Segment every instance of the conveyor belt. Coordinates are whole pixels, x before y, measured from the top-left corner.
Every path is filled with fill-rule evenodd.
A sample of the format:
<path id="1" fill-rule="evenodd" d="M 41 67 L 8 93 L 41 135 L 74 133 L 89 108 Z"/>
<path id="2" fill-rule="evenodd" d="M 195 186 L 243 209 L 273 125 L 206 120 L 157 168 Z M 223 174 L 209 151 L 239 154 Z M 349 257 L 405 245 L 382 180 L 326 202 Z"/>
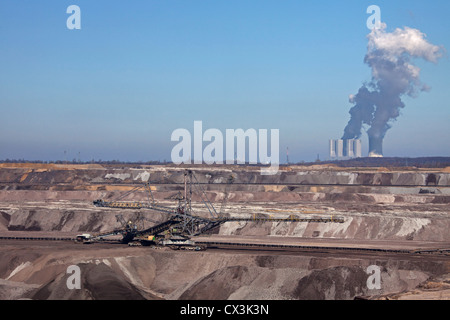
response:
<path id="1" fill-rule="evenodd" d="M 296 245 L 286 244 L 274 244 L 230 242 L 212 241 L 195 241 L 195 245 L 204 245 L 210 248 L 227 249 L 244 249 L 261 250 L 270 249 L 289 250 L 336 251 L 359 252 L 370 252 L 398 254 L 420 255 L 427 254 L 438 254 L 448 256 L 450 256 L 450 248 L 432 249 L 395 249 L 379 248 L 349 247 L 327 246 Z M 0 236 L 0 240 L 11 240 L 34 241 L 75 241 L 75 238 L 65 237 L 29 237 L 7 236 Z M 170 220 L 155 227 L 164 228 L 175 222 Z M 142 235 L 147 234 L 153 233 L 152 227 L 143 231 Z"/>
<path id="2" fill-rule="evenodd" d="M 292 215 L 286 218 L 278 218 L 261 216 L 257 214 L 255 214 L 249 217 L 229 217 L 209 218 L 205 218 L 197 216 L 192 216 L 192 218 L 206 222 L 221 223 L 231 221 L 263 222 L 298 222 L 337 223 L 344 223 L 344 219 L 340 217 L 320 218 L 316 217 L 310 218 L 303 218 Z M 93 203 L 99 207 L 117 208 L 138 209 L 151 209 L 167 213 L 176 216 L 183 216 L 175 210 L 169 210 L 164 207 L 152 204 L 148 204 L 141 202 L 125 202 L 117 201 L 109 202 L 98 200 Z"/>
<path id="3" fill-rule="evenodd" d="M 226 218 L 216 220 L 216 221 L 231 222 L 235 221 L 254 222 L 305 222 L 328 223 L 344 223 L 345 221 L 342 217 L 319 218 L 312 218 L 290 217 L 286 218 L 258 217 L 250 217 L 246 218 L 234 217 L 230 217 Z"/>
<path id="4" fill-rule="evenodd" d="M 77 238 L 61 237 L 28 237 L 0 236 L 0 240 L 26 240 L 45 241 L 75 241 L 76 239 Z"/>
<path id="5" fill-rule="evenodd" d="M 245 243 L 230 242 L 204 241 L 197 241 L 194 243 L 201 245 L 205 245 L 208 247 L 226 248 L 227 247 L 239 249 L 239 248 L 254 249 L 288 249 L 330 251 L 345 251 L 368 252 L 380 252 L 384 253 L 407 254 L 450 254 L 450 249 L 421 250 L 396 249 L 376 248 L 352 247 L 340 247 L 322 246 L 300 245 L 278 244 Z"/>

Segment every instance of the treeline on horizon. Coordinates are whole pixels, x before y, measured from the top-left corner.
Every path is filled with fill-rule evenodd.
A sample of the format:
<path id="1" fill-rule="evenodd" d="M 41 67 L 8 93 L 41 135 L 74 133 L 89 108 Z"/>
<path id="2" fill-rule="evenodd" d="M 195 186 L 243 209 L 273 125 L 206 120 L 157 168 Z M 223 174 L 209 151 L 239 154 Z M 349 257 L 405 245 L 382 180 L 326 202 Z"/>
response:
<path id="1" fill-rule="evenodd" d="M 443 168 L 450 167 L 450 157 L 421 157 L 417 158 L 395 157 L 373 158 L 366 157 L 368 158 L 359 158 L 343 160 L 325 161 L 316 160 L 315 162 L 301 162 L 285 164 L 280 164 L 281 167 L 296 165 L 304 166 L 322 164 L 332 164 L 341 167 L 406 167 L 429 168 Z M 109 160 L 81 161 L 75 159 L 71 161 L 56 160 L 56 161 L 31 160 L 19 159 L 6 159 L 4 160 L 0 160 L 0 163 L 25 163 L 48 164 L 88 164 L 111 165 L 134 165 L 174 165 L 172 162 L 151 160 L 152 161 L 131 161 Z M 242 165 L 248 166 L 252 164 L 247 163 Z M 261 164 L 257 164 L 256 166 L 261 166 Z"/>
<path id="2" fill-rule="evenodd" d="M 319 163 L 324 164 L 334 164 L 341 167 L 406 167 L 429 168 L 443 168 L 450 167 L 450 157 L 421 157 L 417 158 L 395 157 L 372 158 L 366 157 L 368 158 L 359 158 L 337 161 L 323 161 Z"/>

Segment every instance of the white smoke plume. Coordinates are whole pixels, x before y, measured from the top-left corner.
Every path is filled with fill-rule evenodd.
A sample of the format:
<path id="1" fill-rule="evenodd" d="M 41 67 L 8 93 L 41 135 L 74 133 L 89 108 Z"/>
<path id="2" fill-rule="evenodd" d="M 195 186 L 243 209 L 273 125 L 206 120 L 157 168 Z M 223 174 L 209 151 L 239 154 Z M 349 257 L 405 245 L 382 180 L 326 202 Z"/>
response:
<path id="1" fill-rule="evenodd" d="M 398 28 L 390 33 L 386 32 L 386 24 L 382 23 L 380 28 L 372 30 L 368 37 L 368 49 L 364 61 L 372 70 L 372 78 L 370 82 L 362 86 L 356 95 L 350 95 L 350 103 L 354 104 L 350 111 L 351 118 L 344 131 L 343 140 L 360 138 L 363 125 L 368 125 L 369 147 L 371 155 L 383 155 L 382 144 L 385 134 L 391 127 L 390 123 L 398 117 L 401 109 L 405 107 L 401 99 L 404 94 L 415 98 L 420 91 L 427 91 L 431 90 L 426 84 L 422 84 L 419 79 L 420 69 L 412 63 L 413 59 L 420 58 L 435 64 L 442 55 L 442 48 L 429 43 L 426 39 L 426 35 L 419 30 L 406 27 L 402 29 Z"/>

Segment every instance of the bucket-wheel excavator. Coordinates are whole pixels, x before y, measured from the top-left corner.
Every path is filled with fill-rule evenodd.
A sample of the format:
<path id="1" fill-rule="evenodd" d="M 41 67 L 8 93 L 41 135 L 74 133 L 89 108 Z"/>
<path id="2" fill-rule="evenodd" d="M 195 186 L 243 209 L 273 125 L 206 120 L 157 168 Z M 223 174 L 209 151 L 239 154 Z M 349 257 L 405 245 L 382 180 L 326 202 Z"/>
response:
<path id="1" fill-rule="evenodd" d="M 249 217 L 235 217 L 227 215 L 222 212 L 228 197 L 228 186 L 233 183 L 233 176 L 228 178 L 220 213 L 217 212 L 191 170 L 186 170 L 184 174 L 184 195 L 179 192 L 176 198 L 178 205 L 173 208 L 160 205 L 155 201 L 149 182 L 136 187 L 122 195 L 117 200 L 107 201 L 100 199 L 93 202 L 95 206 L 102 208 L 131 209 L 148 212 L 159 212 L 168 218 L 163 221 L 154 223 L 150 228 L 138 228 L 134 221 L 123 222 L 120 228 L 94 235 L 84 234 L 77 237 L 79 241 L 87 243 L 102 241 L 111 236 L 122 235 L 121 242 L 131 245 L 160 245 L 167 246 L 173 249 L 183 249 L 204 250 L 204 246 L 195 244 L 189 237 L 199 235 L 218 227 L 224 223 L 235 221 L 260 222 L 299 222 L 340 223 L 344 222 L 342 218 L 302 218 L 292 215 L 287 218 L 274 218 L 259 214 L 254 214 Z M 191 201 L 193 190 L 199 195 L 209 214 L 205 217 L 193 213 Z M 128 195 L 143 190 L 147 192 L 147 201 L 123 201 Z"/>

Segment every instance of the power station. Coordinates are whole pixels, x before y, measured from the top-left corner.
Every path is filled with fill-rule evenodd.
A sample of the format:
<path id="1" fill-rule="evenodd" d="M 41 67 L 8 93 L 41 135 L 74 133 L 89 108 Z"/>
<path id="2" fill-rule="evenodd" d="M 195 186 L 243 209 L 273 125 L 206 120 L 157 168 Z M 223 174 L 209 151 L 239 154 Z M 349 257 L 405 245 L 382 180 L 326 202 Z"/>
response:
<path id="1" fill-rule="evenodd" d="M 360 139 L 348 139 L 346 140 L 340 139 L 336 140 L 329 140 L 329 155 L 331 159 L 360 158 L 362 157 L 362 147 Z"/>

